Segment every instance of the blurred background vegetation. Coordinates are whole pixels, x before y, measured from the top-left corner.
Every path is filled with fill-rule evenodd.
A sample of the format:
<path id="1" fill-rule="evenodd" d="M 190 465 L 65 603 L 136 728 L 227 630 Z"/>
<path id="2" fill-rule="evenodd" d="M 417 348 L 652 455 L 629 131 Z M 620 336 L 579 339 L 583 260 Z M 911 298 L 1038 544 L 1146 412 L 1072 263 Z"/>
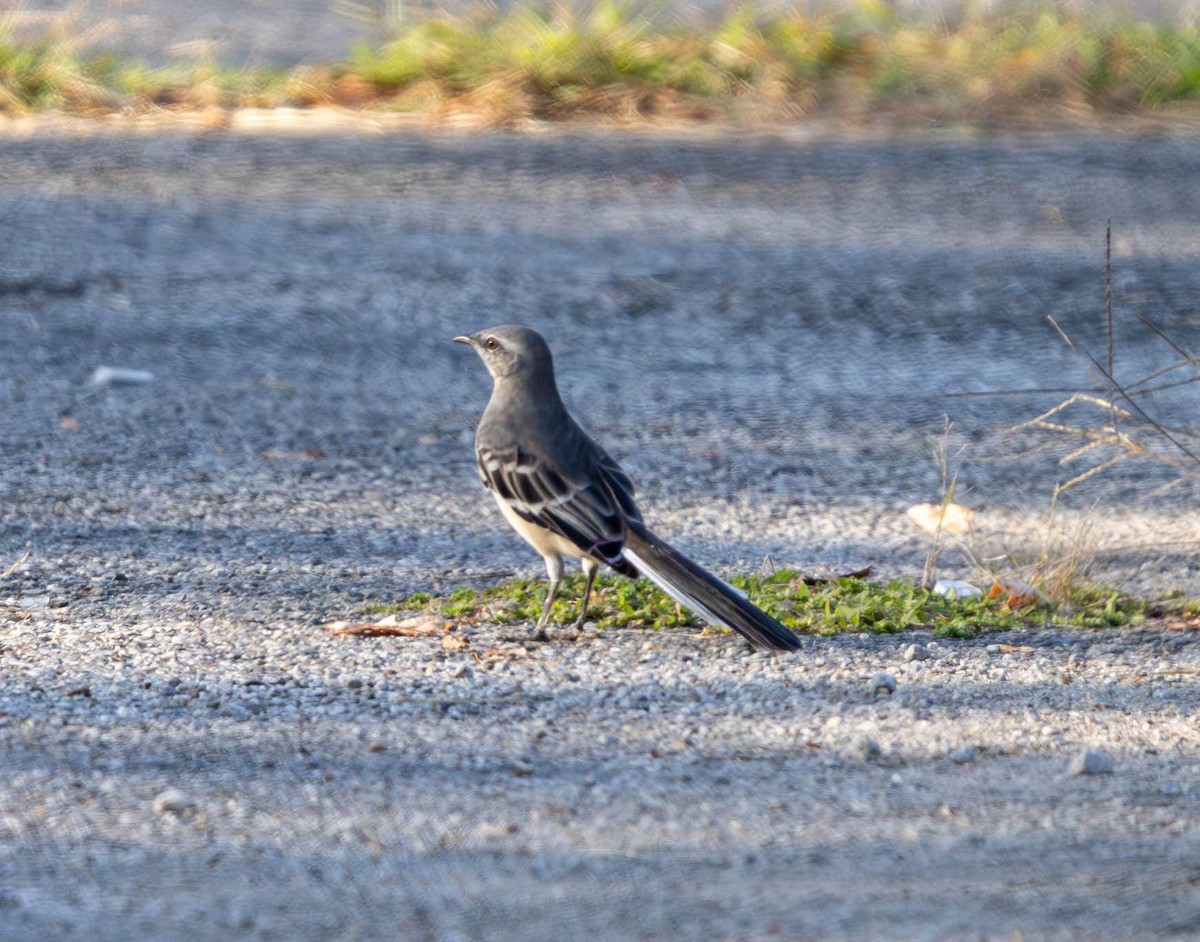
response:
<path id="1" fill-rule="evenodd" d="M 1200 39 L 1196 11 L 1189 3 L 971 2 L 946 3 L 857 0 L 801 3 L 787 7 L 745 4 L 716 11 L 598 0 L 594 2 L 461 7 L 452 13 L 390 0 L 360 3 L 343 0 L 323 10 L 329 17 L 350 16 L 373 21 L 375 41 L 360 42 L 329 62 L 229 64 L 204 43 L 159 61 L 113 50 L 110 39 L 121 24 L 88 17 L 78 5 L 51 15 L 12 9 L 0 18 L 0 111 L 12 114 L 57 110 L 86 114 L 171 110 L 339 106 L 413 112 L 434 118 L 467 110 L 491 125 L 509 125 L 532 119 L 646 120 L 788 122 L 815 116 L 862 122 L 1058 125 L 1135 114 L 1188 114 L 1200 94 Z"/>

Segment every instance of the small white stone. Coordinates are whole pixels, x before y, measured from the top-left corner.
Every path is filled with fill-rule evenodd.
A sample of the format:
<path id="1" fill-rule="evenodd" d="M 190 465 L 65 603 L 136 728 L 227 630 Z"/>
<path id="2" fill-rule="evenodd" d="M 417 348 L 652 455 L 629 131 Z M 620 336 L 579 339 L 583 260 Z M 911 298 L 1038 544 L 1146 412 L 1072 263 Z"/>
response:
<path id="1" fill-rule="evenodd" d="M 168 787 L 156 796 L 153 803 L 153 811 L 160 814 L 181 814 L 194 809 L 197 805 L 187 794 L 174 787 Z"/>

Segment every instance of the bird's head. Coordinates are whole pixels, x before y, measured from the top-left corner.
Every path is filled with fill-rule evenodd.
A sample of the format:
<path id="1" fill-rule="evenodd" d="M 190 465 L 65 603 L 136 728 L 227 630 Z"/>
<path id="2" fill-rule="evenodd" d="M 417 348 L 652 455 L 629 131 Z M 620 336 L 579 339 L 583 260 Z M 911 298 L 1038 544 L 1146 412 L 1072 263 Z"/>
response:
<path id="1" fill-rule="evenodd" d="M 485 329 L 468 336 L 457 336 L 454 341 L 470 345 L 480 357 L 494 380 L 499 381 L 507 377 L 523 374 L 543 378 L 553 378 L 552 358 L 546 342 L 537 332 L 519 325 L 503 325 Z"/>

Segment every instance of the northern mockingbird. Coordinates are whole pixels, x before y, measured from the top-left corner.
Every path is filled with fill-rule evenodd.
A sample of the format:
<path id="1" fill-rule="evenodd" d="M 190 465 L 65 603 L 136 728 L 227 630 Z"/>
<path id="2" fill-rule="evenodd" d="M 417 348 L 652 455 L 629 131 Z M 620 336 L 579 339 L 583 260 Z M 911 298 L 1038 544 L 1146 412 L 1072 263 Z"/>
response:
<path id="1" fill-rule="evenodd" d="M 551 353 L 544 339 L 537 332 L 518 325 L 503 325 L 453 339 L 472 346 L 495 380 L 492 395 L 477 427 L 476 446 L 479 473 L 507 521 L 544 558 L 550 587 L 536 627 L 542 637 L 563 573 L 563 557 L 579 558 L 587 580 L 576 627 L 583 625 L 596 572 L 602 563 L 631 578 L 645 575 L 671 597 L 712 624 L 732 627 L 760 649 L 795 650 L 801 645 L 795 634 L 746 600 L 744 596 L 654 535 L 644 526 L 631 482 L 614 459 L 589 437 L 567 411 L 557 390 Z"/>

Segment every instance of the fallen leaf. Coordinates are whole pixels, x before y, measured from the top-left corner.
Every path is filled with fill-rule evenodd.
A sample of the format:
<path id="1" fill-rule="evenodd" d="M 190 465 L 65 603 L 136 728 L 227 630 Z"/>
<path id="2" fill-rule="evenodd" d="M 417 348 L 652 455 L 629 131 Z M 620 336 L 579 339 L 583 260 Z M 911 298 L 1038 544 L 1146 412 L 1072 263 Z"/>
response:
<path id="1" fill-rule="evenodd" d="M 994 645 L 999 653 L 1032 653 L 1036 650 L 1033 646 L 1020 645 L 1016 645 L 1008 643 L 999 643 Z"/>
<path id="2" fill-rule="evenodd" d="M 528 658 L 531 654 L 526 648 L 519 646 L 508 647 L 490 646 L 474 654 L 476 659 L 481 661 L 488 660 L 494 661 L 507 660 L 516 660 Z"/>
<path id="3" fill-rule="evenodd" d="M 831 576 L 802 576 L 795 578 L 788 584 L 788 588 L 795 590 L 797 586 L 827 586 L 831 582 L 837 582 L 843 578 L 869 578 L 871 574 L 871 567 L 866 565 L 864 569 L 857 569 L 852 572 L 836 572 Z"/>
<path id="4" fill-rule="evenodd" d="M 1001 579 L 995 581 L 986 596 L 989 600 L 1005 596 L 1005 606 L 1010 609 L 1016 609 L 1032 605 L 1042 600 L 1042 594 L 1035 588 L 1027 584 L 1014 579 Z"/>
<path id="5" fill-rule="evenodd" d="M 852 572 L 836 572 L 831 576 L 800 576 L 800 582 L 802 582 L 807 586 L 822 586 L 829 582 L 835 582 L 843 578 L 868 578 L 871 574 L 871 567 L 865 565 L 863 569 L 857 569 Z"/>
<path id="6" fill-rule="evenodd" d="M 443 647 L 448 650 L 461 650 L 469 647 L 469 640 L 465 636 L 453 634 L 449 634 L 443 637 L 442 643 Z"/>
<path id="7" fill-rule="evenodd" d="M 397 621 L 396 615 L 390 615 L 378 621 L 369 623 L 351 623 L 344 621 L 337 621 L 326 624 L 322 627 L 334 635 L 343 636 L 373 637 L 388 636 L 415 637 L 441 634 L 452 628 L 452 623 L 434 615 L 420 615 Z"/>

